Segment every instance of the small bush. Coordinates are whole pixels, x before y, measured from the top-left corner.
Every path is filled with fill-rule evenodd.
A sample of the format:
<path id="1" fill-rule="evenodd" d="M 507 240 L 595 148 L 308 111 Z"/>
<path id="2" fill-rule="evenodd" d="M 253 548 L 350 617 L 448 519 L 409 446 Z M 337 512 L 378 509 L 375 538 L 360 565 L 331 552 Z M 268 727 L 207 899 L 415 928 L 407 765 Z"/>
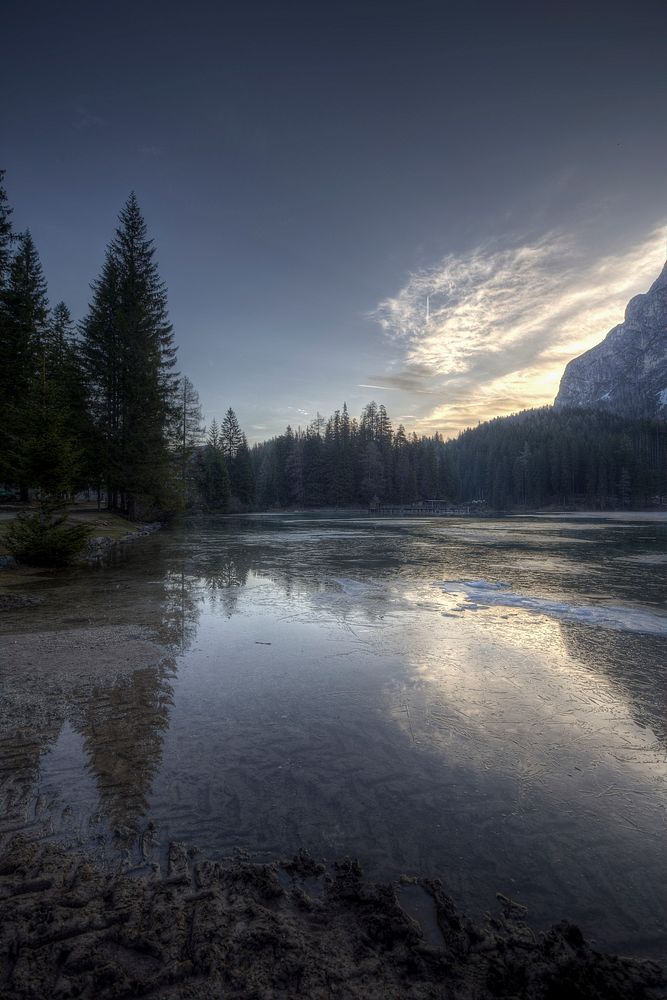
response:
<path id="1" fill-rule="evenodd" d="M 67 515 L 60 504 L 45 501 L 36 513 L 21 513 L 10 526 L 4 538 L 4 545 L 19 563 L 41 566 L 63 566 L 72 562 L 84 549 L 90 533 L 89 527 L 82 524 L 67 523 Z"/>

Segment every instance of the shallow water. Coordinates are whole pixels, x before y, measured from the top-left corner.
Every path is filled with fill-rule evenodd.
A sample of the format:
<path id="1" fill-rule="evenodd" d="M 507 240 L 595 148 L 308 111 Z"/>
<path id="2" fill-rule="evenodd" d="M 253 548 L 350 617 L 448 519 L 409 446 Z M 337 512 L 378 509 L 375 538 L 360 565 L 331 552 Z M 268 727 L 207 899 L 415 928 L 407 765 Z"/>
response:
<path id="1" fill-rule="evenodd" d="M 528 919 L 540 925 L 567 915 L 602 945 L 638 955 L 667 955 L 667 880 L 664 853 L 667 812 L 667 525 L 664 520 L 527 519 L 398 521 L 290 515 L 223 519 L 154 536 L 117 552 L 109 564 L 21 584 L 21 591 L 46 599 L 39 605 L 2 615 L 3 633 L 108 625 L 141 626 L 171 651 L 159 667 L 129 661 L 116 671 L 83 668 L 54 674 L 45 660 L 17 673 L 8 662 L 1 665 L 3 774 L 14 774 L 28 819 L 47 816 L 53 836 L 92 848 L 110 864 L 125 853 L 132 865 L 156 858 L 169 839 L 182 839 L 213 856 L 243 848 L 259 859 L 293 853 L 301 847 L 330 858 L 352 853 L 373 877 L 420 872 L 440 876 L 460 904 L 476 914 L 493 907 L 497 891 L 528 906 Z"/>

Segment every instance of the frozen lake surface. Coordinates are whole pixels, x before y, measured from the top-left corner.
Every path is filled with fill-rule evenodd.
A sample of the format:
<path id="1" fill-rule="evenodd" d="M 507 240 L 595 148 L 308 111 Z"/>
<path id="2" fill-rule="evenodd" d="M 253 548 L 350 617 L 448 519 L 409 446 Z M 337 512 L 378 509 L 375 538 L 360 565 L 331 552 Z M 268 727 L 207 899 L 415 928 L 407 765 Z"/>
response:
<path id="1" fill-rule="evenodd" d="M 356 855 L 373 878 L 420 872 L 440 876 L 459 903 L 476 915 L 493 907 L 497 891 L 525 904 L 534 924 L 569 917 L 602 946 L 663 959 L 667 953 L 667 699 L 667 525 L 664 519 L 519 518 L 496 520 L 380 520 L 287 515 L 225 519 L 157 535 L 128 547 L 107 565 L 32 580 L 20 589 L 45 601 L 2 616 L 4 634 L 117 626 L 139 628 L 170 651 L 157 667 L 127 655 L 125 664 L 54 671 L 45 657 L 16 670 L 7 656 L 1 666 L 3 794 L 20 798 L 28 822 L 47 815 L 52 837 L 84 845 L 112 864 L 123 857 L 138 868 L 176 838 L 214 857 L 245 849 L 257 860 L 293 854 L 302 847 L 327 858 Z"/>

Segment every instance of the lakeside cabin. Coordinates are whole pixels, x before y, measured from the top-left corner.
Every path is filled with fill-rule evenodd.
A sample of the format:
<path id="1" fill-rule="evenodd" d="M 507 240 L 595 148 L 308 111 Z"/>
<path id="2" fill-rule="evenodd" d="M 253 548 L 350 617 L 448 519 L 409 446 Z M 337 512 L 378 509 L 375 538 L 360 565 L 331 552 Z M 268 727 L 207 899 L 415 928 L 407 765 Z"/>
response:
<path id="1" fill-rule="evenodd" d="M 456 506 L 445 500 L 434 499 L 421 501 L 410 504 L 383 504 L 375 500 L 370 502 L 368 512 L 370 516 L 437 516 L 442 517 L 467 515 L 471 513 L 471 506 Z"/>

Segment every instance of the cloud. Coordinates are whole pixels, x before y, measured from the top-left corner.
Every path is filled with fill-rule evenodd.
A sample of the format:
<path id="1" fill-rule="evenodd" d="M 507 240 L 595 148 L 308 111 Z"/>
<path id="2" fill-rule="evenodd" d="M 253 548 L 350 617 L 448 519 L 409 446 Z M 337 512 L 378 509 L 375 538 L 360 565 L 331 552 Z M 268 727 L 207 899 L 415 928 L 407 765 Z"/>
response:
<path id="1" fill-rule="evenodd" d="M 408 366 L 405 370 L 395 371 L 381 375 L 369 375 L 369 383 L 360 384 L 360 387 L 394 390 L 401 390 L 410 392 L 430 394 L 433 390 L 429 387 L 432 373 L 427 366 L 415 364 Z"/>
<path id="2" fill-rule="evenodd" d="M 611 327 L 622 321 L 627 301 L 654 281 L 663 263 L 664 229 L 660 228 L 622 253 L 599 258 L 587 250 L 581 237 L 555 230 L 535 240 L 505 243 L 489 241 L 465 255 L 449 255 L 433 267 L 412 274 L 404 287 L 378 305 L 373 314 L 397 354 L 387 374 L 369 377 L 369 382 L 419 395 L 440 395 L 442 402 L 434 407 L 424 399 L 418 408 L 420 429 L 451 433 L 490 417 L 553 401 L 565 363 L 601 340 Z"/>

